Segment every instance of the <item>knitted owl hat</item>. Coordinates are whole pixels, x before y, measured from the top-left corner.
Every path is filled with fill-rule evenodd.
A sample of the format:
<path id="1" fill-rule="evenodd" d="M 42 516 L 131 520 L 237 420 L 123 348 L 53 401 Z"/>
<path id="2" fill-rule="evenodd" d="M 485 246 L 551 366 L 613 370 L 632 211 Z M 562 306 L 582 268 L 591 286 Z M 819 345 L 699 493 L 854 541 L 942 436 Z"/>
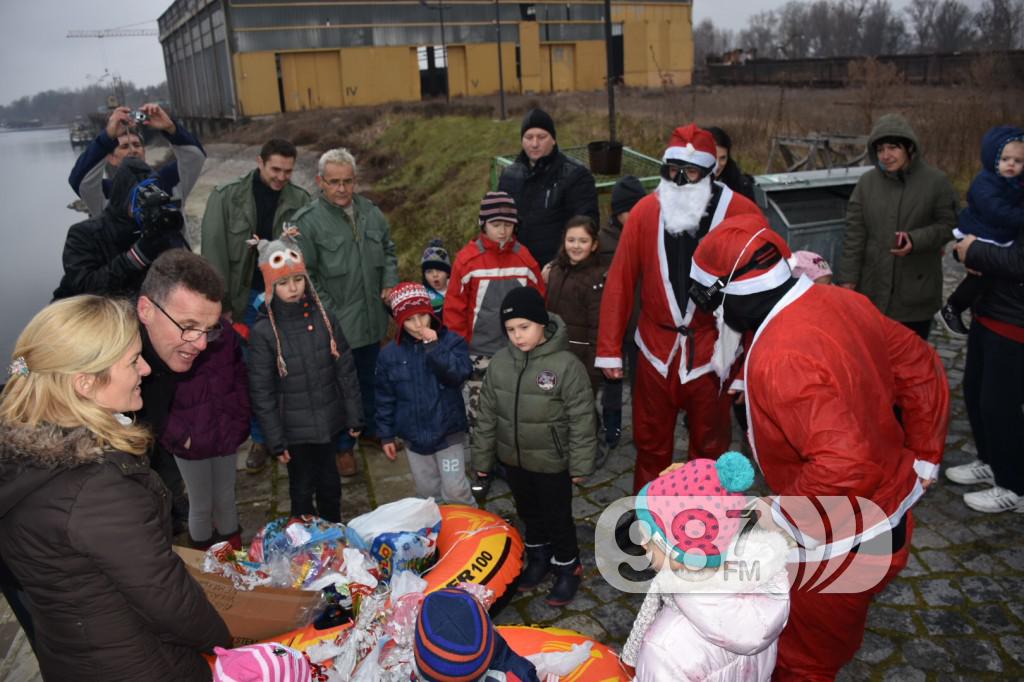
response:
<path id="1" fill-rule="evenodd" d="M 729 547 L 743 520 L 734 513 L 746 507 L 746 496 L 740 494 L 753 483 L 754 473 L 749 460 L 741 453 L 729 451 L 714 460 L 703 458 L 691 460 L 682 467 L 650 482 L 638 493 L 636 504 L 637 518 L 649 526 L 654 544 L 669 558 L 694 568 L 717 567 L 721 564 L 725 550 Z M 733 518 L 727 514 L 734 511 Z"/>
<path id="2" fill-rule="evenodd" d="M 258 266 L 263 274 L 266 290 L 266 310 L 275 336 L 278 372 L 281 377 L 287 376 L 287 368 L 282 354 L 280 340 L 272 305 L 275 284 L 283 278 L 299 275 L 305 276 L 306 290 L 317 306 L 329 337 L 331 354 L 335 359 L 340 356 L 329 318 L 308 275 L 302 252 L 296 241 L 299 232 L 295 226 L 287 226 L 278 240 L 270 241 L 255 236 L 246 242 L 258 250 Z"/>

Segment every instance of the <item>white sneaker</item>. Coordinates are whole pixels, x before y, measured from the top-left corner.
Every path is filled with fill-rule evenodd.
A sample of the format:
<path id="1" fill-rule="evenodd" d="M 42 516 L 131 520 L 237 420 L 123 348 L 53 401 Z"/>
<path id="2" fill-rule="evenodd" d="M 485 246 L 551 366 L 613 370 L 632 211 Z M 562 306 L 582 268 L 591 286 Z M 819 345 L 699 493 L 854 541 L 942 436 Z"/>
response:
<path id="1" fill-rule="evenodd" d="M 994 475 L 990 466 L 976 459 L 972 462 L 962 465 L 950 467 L 944 470 L 946 477 L 951 481 L 958 484 L 967 485 L 979 483 L 983 483 L 994 484 Z"/>
<path id="2" fill-rule="evenodd" d="M 988 513 L 995 513 L 1007 511 L 1024 512 L 1024 498 L 1009 490 L 994 485 L 993 488 L 981 491 L 965 494 L 963 499 L 967 506 L 977 511 Z"/>

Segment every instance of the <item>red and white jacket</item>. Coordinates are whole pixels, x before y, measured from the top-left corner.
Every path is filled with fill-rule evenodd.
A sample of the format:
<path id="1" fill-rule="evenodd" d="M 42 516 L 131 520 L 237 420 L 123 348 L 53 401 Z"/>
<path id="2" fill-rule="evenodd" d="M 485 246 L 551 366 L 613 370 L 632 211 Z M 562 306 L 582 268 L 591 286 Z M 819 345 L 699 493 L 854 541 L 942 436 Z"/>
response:
<path id="1" fill-rule="evenodd" d="M 529 285 L 545 295 L 545 287 L 538 264 L 527 248 L 511 237 L 503 247 L 481 234 L 459 250 L 453 263 L 443 310 L 444 322 L 447 327 L 465 338 L 472 354 L 490 356 L 508 343 L 500 321 L 500 304 L 510 289 Z"/>
<path id="2" fill-rule="evenodd" d="M 917 478 L 935 479 L 944 450 L 949 418 L 949 388 L 944 368 L 935 350 L 907 328 L 881 314 L 865 296 L 837 287 L 815 284 L 802 276 L 771 312 L 756 333 L 747 353 L 745 364 L 748 435 L 756 459 L 772 492 L 785 497 L 775 503 L 775 519 L 786 528 L 786 516 L 803 529 L 804 545 L 822 557 L 844 554 L 854 545 L 895 527 L 924 491 Z M 800 501 L 809 497 L 867 498 L 881 509 L 872 522 L 865 517 L 859 528 L 842 528 L 832 516 L 826 538 L 798 520 Z M 893 405 L 901 407 L 902 424 L 894 414 Z M 818 518 L 809 525 L 822 527 Z M 790 509 L 785 496 L 792 496 Z"/>
<path id="3" fill-rule="evenodd" d="M 667 378 L 670 366 L 677 353 L 682 353 L 679 372 L 680 383 L 686 383 L 715 370 L 722 382 L 726 381 L 736 351 L 735 344 L 731 353 L 719 351 L 718 356 L 729 356 L 725 362 L 711 362 L 719 338 L 715 317 L 697 309 L 690 299 L 684 312 L 680 310 L 671 284 L 666 256 L 659 199 L 655 191 L 645 197 L 634 207 L 624 228 L 607 277 L 602 300 L 595 366 L 599 368 L 622 368 L 621 345 L 633 309 L 635 285 L 640 284 L 641 312 L 635 338 L 640 351 L 662 376 Z M 722 190 L 711 218 L 711 230 L 728 217 L 749 213 L 762 214 L 754 203 L 717 182 Z M 681 327 L 689 328 L 690 337 L 677 331 Z"/>

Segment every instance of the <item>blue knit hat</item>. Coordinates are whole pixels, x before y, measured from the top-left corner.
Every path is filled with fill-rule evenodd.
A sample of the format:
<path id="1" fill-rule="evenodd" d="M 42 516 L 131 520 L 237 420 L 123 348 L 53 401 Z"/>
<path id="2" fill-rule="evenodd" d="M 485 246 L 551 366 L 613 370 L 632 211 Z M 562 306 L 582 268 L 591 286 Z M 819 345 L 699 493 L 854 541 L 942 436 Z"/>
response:
<path id="1" fill-rule="evenodd" d="M 416 627 L 414 649 L 416 665 L 420 679 L 429 682 L 471 682 L 481 677 L 489 668 L 495 651 L 496 632 L 484 607 L 470 593 L 454 588 L 449 588 L 428 594 L 422 603 Z"/>

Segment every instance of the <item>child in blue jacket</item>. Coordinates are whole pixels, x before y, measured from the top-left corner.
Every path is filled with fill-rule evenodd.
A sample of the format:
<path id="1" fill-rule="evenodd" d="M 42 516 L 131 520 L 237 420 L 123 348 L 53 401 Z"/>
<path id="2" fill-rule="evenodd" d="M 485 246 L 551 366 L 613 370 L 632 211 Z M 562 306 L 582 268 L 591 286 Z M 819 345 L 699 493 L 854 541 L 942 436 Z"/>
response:
<path id="1" fill-rule="evenodd" d="M 472 370 L 466 341 L 459 335 L 448 330 L 434 317 L 430 297 L 424 285 L 405 281 L 393 289 L 387 300 L 398 327 L 396 339 L 381 350 L 376 367 L 376 392 L 377 428 L 385 455 L 394 462 L 397 455 L 396 437 L 403 438 L 418 496 L 432 497 L 444 502 L 476 506 L 466 474 L 465 442 L 468 427 L 461 389 Z"/>
<path id="2" fill-rule="evenodd" d="M 1013 244 L 1024 224 L 1024 129 L 1007 126 L 999 126 L 989 130 L 983 137 L 981 155 L 982 169 L 972 182 L 967 195 L 968 207 L 960 213 L 954 235 L 959 240 L 970 234 L 980 240 L 1004 247 Z M 960 315 L 987 291 L 989 279 L 969 273 L 950 297 L 938 316 L 939 320 L 953 336 L 965 337 L 968 331 Z"/>

